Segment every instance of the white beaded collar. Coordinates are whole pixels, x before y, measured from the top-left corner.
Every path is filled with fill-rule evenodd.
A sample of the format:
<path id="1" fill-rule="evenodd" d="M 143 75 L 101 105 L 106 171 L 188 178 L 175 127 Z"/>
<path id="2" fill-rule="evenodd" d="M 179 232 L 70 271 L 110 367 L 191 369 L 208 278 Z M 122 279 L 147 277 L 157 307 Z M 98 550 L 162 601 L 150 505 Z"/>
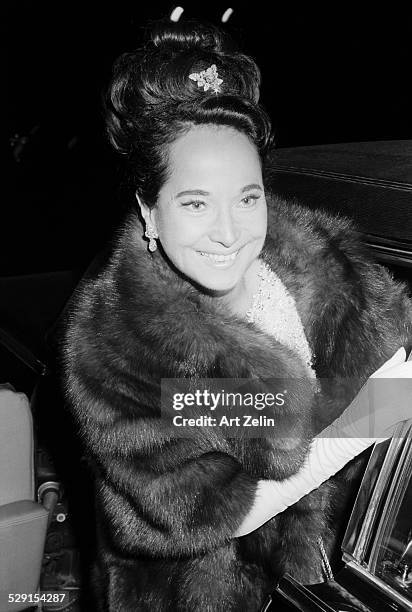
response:
<path id="1" fill-rule="evenodd" d="M 264 262 L 260 259 L 259 277 L 259 290 L 254 294 L 251 308 L 246 313 L 247 320 L 256 325 L 263 331 L 273 336 L 281 343 L 297 353 L 307 366 L 309 376 L 314 379 L 316 375 L 312 363 L 312 355 L 294 299 L 290 294 L 280 279 Z"/>

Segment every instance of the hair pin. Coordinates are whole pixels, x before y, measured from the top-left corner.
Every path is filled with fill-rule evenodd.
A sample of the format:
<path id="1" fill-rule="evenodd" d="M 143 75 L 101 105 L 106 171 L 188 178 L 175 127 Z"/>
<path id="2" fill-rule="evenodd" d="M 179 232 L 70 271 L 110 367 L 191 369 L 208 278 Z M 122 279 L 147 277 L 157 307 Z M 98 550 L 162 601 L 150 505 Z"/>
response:
<path id="1" fill-rule="evenodd" d="M 216 65 L 212 64 L 208 69 L 204 70 L 199 73 L 193 73 L 189 75 L 190 79 L 197 82 L 198 87 L 203 87 L 204 92 L 212 89 L 214 93 L 218 93 L 221 91 L 220 86 L 222 82 L 223 84 L 223 79 L 218 78 L 218 74 Z"/>

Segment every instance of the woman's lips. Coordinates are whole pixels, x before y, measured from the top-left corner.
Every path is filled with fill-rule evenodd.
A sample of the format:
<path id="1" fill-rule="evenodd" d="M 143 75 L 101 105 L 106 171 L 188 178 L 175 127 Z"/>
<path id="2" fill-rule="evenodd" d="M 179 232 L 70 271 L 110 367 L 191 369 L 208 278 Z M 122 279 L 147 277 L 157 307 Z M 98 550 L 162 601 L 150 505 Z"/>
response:
<path id="1" fill-rule="evenodd" d="M 202 257 L 204 262 L 216 268 L 227 268 L 231 267 L 234 263 L 239 252 L 239 249 L 230 254 L 209 253 L 207 252 L 198 251 L 199 256 Z"/>
<path id="2" fill-rule="evenodd" d="M 199 254 L 209 260 L 215 264 L 227 264 L 233 262 L 238 254 L 239 250 L 238 250 L 230 254 L 222 254 L 203 252 L 199 251 Z"/>

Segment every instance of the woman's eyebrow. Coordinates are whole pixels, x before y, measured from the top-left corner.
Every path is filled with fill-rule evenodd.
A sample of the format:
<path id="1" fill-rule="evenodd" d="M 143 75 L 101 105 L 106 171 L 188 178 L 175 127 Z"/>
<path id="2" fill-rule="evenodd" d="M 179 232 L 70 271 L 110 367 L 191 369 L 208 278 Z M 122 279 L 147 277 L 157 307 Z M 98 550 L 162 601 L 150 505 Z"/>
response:
<path id="1" fill-rule="evenodd" d="M 241 193 L 243 193 L 250 190 L 255 189 L 259 189 L 257 190 L 263 191 L 261 186 L 258 184 L 249 184 L 242 188 Z"/>
<path id="2" fill-rule="evenodd" d="M 198 189 L 194 189 L 196 190 L 187 190 L 179 192 L 175 197 L 179 197 L 185 195 L 199 195 L 206 196 L 210 195 L 210 193 L 206 191 Z"/>

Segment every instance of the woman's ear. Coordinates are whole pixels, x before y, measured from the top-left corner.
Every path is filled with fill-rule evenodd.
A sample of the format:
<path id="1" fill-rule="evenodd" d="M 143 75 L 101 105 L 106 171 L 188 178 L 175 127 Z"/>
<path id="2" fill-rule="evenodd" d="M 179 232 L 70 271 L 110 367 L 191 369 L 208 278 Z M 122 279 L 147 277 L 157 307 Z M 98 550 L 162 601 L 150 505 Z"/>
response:
<path id="1" fill-rule="evenodd" d="M 144 233 L 145 237 L 149 239 L 148 248 L 151 253 L 157 250 L 157 243 L 156 241 L 159 237 L 156 227 L 155 222 L 153 210 L 147 206 L 136 192 L 135 194 L 140 208 L 141 214 L 144 220 L 145 224 L 145 229 Z"/>
<path id="2" fill-rule="evenodd" d="M 146 227 L 151 226 L 156 231 L 155 219 L 155 215 L 153 213 L 153 209 L 148 207 L 146 203 L 145 203 L 136 190 L 135 196 L 140 208 L 141 214 L 145 222 Z"/>

